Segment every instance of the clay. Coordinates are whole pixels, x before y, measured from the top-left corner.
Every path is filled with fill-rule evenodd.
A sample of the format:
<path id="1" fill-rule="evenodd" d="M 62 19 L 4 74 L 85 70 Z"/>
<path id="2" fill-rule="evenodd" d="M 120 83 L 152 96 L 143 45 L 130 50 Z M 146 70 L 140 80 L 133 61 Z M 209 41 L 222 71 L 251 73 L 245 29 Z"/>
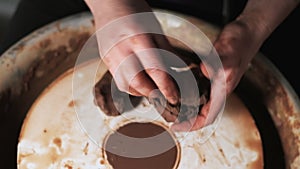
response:
<path id="1" fill-rule="evenodd" d="M 186 63 L 187 67 L 181 68 L 176 69 L 176 71 L 170 69 L 170 73 L 175 77 L 177 82 L 183 86 L 183 91 L 187 93 L 185 97 L 181 97 L 179 105 L 173 105 L 168 102 L 166 102 L 165 98 L 161 95 L 154 98 L 148 98 L 149 102 L 154 105 L 158 112 L 164 117 L 166 121 L 171 122 L 177 121 L 181 122 L 191 118 L 197 115 L 200 111 L 203 105 L 208 101 L 209 97 L 210 86 L 210 82 L 202 73 L 198 65 L 200 62 L 198 57 L 191 53 L 181 50 L 177 49 L 179 54 L 182 60 Z M 107 71 L 103 77 L 95 86 L 95 102 L 101 109 L 106 115 L 112 116 L 116 116 L 121 114 L 128 110 L 134 108 L 142 98 L 131 96 L 124 92 L 119 91 L 115 84 L 111 74 Z M 185 79 L 191 71 L 197 84 L 198 88 L 196 89 L 189 87 L 189 82 Z M 183 56 L 191 56 L 189 57 L 181 57 Z M 131 99 L 131 103 L 127 101 Z M 199 94 L 198 96 L 195 94 Z"/>
<path id="2" fill-rule="evenodd" d="M 64 71 L 72 67 L 75 63 L 79 52 L 84 44 L 90 36 L 89 32 L 84 32 L 77 35 L 76 34 L 76 38 L 71 38 L 68 43 L 69 44 L 58 46 L 57 48 L 53 49 L 49 49 L 45 50 L 42 56 L 40 56 L 40 60 L 33 62 L 33 64 L 29 67 L 27 72 L 24 74 L 23 79 L 23 90 L 27 91 L 30 90 L 31 86 L 30 82 L 38 78 L 38 79 L 42 77 L 49 72 L 52 72 L 52 74 L 55 74 L 55 77 L 49 77 L 49 75 L 47 75 L 47 77 L 48 81 L 44 85 L 48 84 L 58 76 L 59 72 Z M 53 43 L 50 39 L 46 39 L 39 44 L 41 48 L 45 48 L 45 49 Z"/>
<path id="3" fill-rule="evenodd" d="M 175 76 L 177 77 L 177 81 L 181 86 L 181 95 L 184 91 L 185 95 L 180 98 L 180 103 L 176 105 L 173 105 L 165 100 L 165 98 L 161 95 L 155 98 L 149 98 L 150 103 L 154 105 L 158 112 L 164 117 L 166 121 L 171 122 L 177 121 L 181 122 L 192 118 L 199 114 L 201 109 L 204 104 L 206 104 L 209 98 L 210 85 L 210 81 L 202 74 L 200 69 L 197 65 L 193 63 L 189 65 L 189 69 L 186 71 L 175 72 Z M 188 75 L 189 70 L 194 74 L 193 75 L 197 84 L 198 89 L 191 87 L 189 80 L 185 80 Z"/>
<path id="4" fill-rule="evenodd" d="M 105 146 L 105 150 L 106 158 L 110 164 L 115 169 L 171 169 L 176 168 L 178 160 L 178 156 L 179 152 L 176 143 L 171 135 L 162 127 L 152 123 L 130 123 L 123 126 L 118 129 L 108 137 Z M 149 149 L 157 151 L 154 153 L 147 153 Z M 154 139 L 157 138 L 156 142 L 146 141 L 149 139 Z M 138 156 L 138 154 L 144 154 L 143 151 L 147 151 L 143 157 Z M 166 150 L 162 150 L 163 146 Z M 137 154 L 137 157 L 133 156 Z M 128 140 L 127 138 L 132 138 Z"/>
<path id="5" fill-rule="evenodd" d="M 140 102 L 142 98 L 133 96 L 119 90 L 118 89 L 113 79 L 111 74 L 107 71 L 99 82 L 95 85 L 94 92 L 95 98 L 95 102 L 106 115 L 112 116 L 116 116 L 121 114 L 135 107 Z"/>

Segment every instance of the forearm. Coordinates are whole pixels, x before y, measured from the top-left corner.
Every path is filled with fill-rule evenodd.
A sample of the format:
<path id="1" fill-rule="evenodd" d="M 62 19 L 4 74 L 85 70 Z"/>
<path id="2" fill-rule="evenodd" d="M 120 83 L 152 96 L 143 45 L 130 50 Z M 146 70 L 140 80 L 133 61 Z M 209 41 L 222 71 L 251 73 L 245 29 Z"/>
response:
<path id="1" fill-rule="evenodd" d="M 85 0 L 86 3 L 89 7 L 94 17 L 96 22 L 96 26 L 100 26 L 105 24 L 108 22 L 118 18 L 119 17 L 125 16 L 134 13 L 151 11 L 151 10 L 145 0 L 140 0 L 92 0 Z"/>
<path id="2" fill-rule="evenodd" d="M 241 14 L 237 19 L 238 20 L 247 25 L 247 26 L 250 30 L 250 31 L 254 32 L 256 36 L 258 41 L 262 43 L 276 28 L 295 8 L 298 4 L 299 4 L 300 0 L 248 0 L 248 2 L 244 10 Z"/>

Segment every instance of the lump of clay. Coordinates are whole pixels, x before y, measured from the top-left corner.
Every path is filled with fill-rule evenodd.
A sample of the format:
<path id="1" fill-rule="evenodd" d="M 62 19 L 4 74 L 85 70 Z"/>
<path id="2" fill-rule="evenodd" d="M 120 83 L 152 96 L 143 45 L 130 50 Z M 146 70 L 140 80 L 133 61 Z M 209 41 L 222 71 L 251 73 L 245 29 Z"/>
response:
<path id="1" fill-rule="evenodd" d="M 171 73 L 176 77 L 177 84 L 180 85 L 180 92 L 181 94 L 180 103 L 176 105 L 172 105 L 171 103 L 167 102 L 165 98 L 161 95 L 155 98 L 149 98 L 150 103 L 154 105 L 158 112 L 164 117 L 166 121 L 171 122 L 177 121 L 181 122 L 192 118 L 199 114 L 201 109 L 204 104 L 206 104 L 209 98 L 210 85 L 210 81 L 203 75 L 198 65 L 191 63 L 187 67 L 181 68 L 177 68 L 175 72 Z M 193 78 L 195 81 L 194 86 L 189 78 L 192 73 Z"/>
<path id="2" fill-rule="evenodd" d="M 164 97 L 161 95 L 154 98 L 148 98 L 149 102 L 154 105 L 158 112 L 164 117 L 166 121 L 171 122 L 177 121 L 181 122 L 191 118 L 197 115 L 200 111 L 203 105 L 208 101 L 210 92 L 210 82 L 202 73 L 199 67 L 200 61 L 198 57 L 193 55 L 190 53 L 181 53 L 184 51 L 180 51 L 181 54 L 178 56 L 190 56 L 188 57 L 179 57 L 185 62 L 185 67 L 171 67 L 169 73 L 174 77 L 176 77 L 176 83 L 180 85 L 180 90 L 181 94 L 180 103 L 177 105 L 173 105 L 166 101 Z M 138 104 L 141 99 L 141 97 L 132 96 L 128 94 L 117 89 L 117 88 L 111 74 L 107 71 L 103 77 L 95 86 L 95 101 L 96 103 L 106 115 L 112 116 L 116 116 L 121 114 L 133 108 Z M 197 87 L 190 87 L 190 81 L 185 78 L 192 75 Z M 182 91 L 185 92 L 183 96 Z"/>
<path id="3" fill-rule="evenodd" d="M 102 78 L 95 86 L 94 88 L 95 102 L 106 115 L 111 116 L 116 116 L 121 114 L 133 108 L 137 105 L 138 105 L 142 98 L 133 96 L 119 90 L 118 89 L 109 71 L 107 71 Z"/>

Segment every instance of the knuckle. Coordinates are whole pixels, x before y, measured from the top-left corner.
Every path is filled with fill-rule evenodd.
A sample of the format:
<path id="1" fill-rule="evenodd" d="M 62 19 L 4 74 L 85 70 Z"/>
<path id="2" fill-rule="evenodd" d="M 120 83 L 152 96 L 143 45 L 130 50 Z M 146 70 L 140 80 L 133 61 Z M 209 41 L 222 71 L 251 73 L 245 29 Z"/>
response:
<path id="1" fill-rule="evenodd" d="M 126 82 L 122 81 L 115 81 L 117 87 L 120 91 L 124 92 L 128 92 L 129 88 Z"/>
<path id="2" fill-rule="evenodd" d="M 131 80 L 129 86 L 130 84 L 130 87 L 139 89 L 144 87 L 145 86 L 142 80 L 142 79 L 141 75 L 142 76 L 140 73 Z"/>
<path id="3" fill-rule="evenodd" d="M 117 86 L 120 91 L 124 92 L 128 92 L 128 89 L 126 87 L 122 86 Z"/>
<path id="4" fill-rule="evenodd" d="M 138 46 L 140 47 L 145 46 L 145 45 L 150 43 L 150 40 L 151 36 L 143 34 L 139 35 L 137 35 L 132 37 L 129 39 L 130 43 L 134 46 Z"/>
<path id="5" fill-rule="evenodd" d="M 161 70 L 157 68 L 151 67 L 153 68 L 148 68 L 144 71 L 148 72 L 146 73 L 150 75 L 155 75 L 156 77 L 163 78 L 166 76 L 164 72 Z"/>

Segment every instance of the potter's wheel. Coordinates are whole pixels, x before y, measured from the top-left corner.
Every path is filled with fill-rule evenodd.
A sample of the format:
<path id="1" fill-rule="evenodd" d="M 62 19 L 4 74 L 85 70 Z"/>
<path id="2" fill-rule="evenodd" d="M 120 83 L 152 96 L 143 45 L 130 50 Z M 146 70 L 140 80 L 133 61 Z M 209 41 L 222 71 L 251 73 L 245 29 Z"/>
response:
<path id="1" fill-rule="evenodd" d="M 150 121 L 165 127 L 167 129 L 170 124 L 165 121 L 146 100 L 142 101 L 135 110 L 126 112 L 126 116 L 111 117 L 106 115 L 99 109 L 100 114 L 90 115 L 88 114 L 98 107 L 93 103 L 93 85 L 87 85 L 87 80 L 94 76 L 93 71 L 99 62 L 94 60 L 86 63 L 74 74 L 72 70 L 62 75 L 44 91 L 32 106 L 24 122 L 19 140 L 18 151 L 18 160 L 19 168 L 22 169 L 32 165 L 38 168 L 47 168 L 50 166 L 56 168 L 67 166 L 74 168 L 112 168 L 109 162 L 105 157 L 105 153 L 103 150 L 104 139 L 117 128 L 125 124 L 137 122 L 146 122 Z M 228 100 L 226 105 L 225 112 L 215 133 L 204 143 L 200 142 L 203 133 L 199 131 L 187 133 L 174 133 L 174 139 L 178 144 L 178 165 L 178 169 L 216 168 L 263 168 L 263 160 L 262 145 L 259 132 L 251 115 L 248 110 L 237 96 L 234 93 Z M 73 75 L 76 76 L 80 75 L 80 79 L 77 83 L 81 86 L 80 98 L 74 100 L 72 93 L 72 82 Z M 95 78 L 101 79 L 106 70 L 104 65 L 100 64 Z M 83 108 L 87 115 L 81 117 L 76 112 L 76 105 L 78 110 Z M 82 123 L 94 125 L 85 126 Z M 173 147 L 167 147 L 166 151 Z M 81 119 L 80 124 L 77 118 Z M 89 133 L 85 132 L 85 128 Z M 137 148 L 136 144 L 133 148 Z"/>
<path id="2" fill-rule="evenodd" d="M 10 48 L 1 58 L 0 67 L 0 71 L 5 73 L 0 75 L 0 110 L 3 115 L 1 123 L 1 129 L 4 136 L 1 140 L 2 145 L 5 145 L 2 150 L 6 155 L 2 164 L 7 168 L 15 168 L 17 159 L 17 147 L 20 130 L 23 124 L 23 132 L 20 138 L 24 138 L 34 133 L 38 134 L 38 128 L 32 127 L 27 131 L 24 129 L 33 124 L 29 123 L 30 119 L 39 118 L 31 115 L 27 115 L 27 123 L 23 121 L 29 109 L 32 115 L 33 111 L 32 105 L 44 89 L 60 75 L 74 65 L 74 58 L 78 55 L 78 50 L 90 35 L 93 31 L 93 22 L 90 14 L 83 13 L 69 17 L 46 26 L 34 32 Z M 229 101 L 233 103 L 237 101 L 247 113 L 249 110 L 252 116 L 248 116 L 250 120 L 254 119 L 257 127 L 259 131 L 262 142 L 264 168 L 297 168 L 300 164 L 300 159 L 299 155 L 300 151 L 299 124 L 300 124 L 299 115 L 300 110 L 299 101 L 293 90 L 285 79 L 275 67 L 260 52 L 254 59 L 249 69 L 242 80 L 236 91 L 236 95 L 232 96 Z M 192 17 L 175 14 L 184 17 L 201 29 L 213 42 L 219 30 L 218 28 L 203 21 Z M 59 143 L 59 139 L 54 140 L 54 137 L 49 137 L 46 145 L 51 144 L 54 152 L 59 152 L 54 143 Z M 180 36 L 191 36 L 187 29 L 185 32 L 179 31 Z M 171 25 L 162 24 L 169 31 L 174 31 Z M 78 136 L 83 136 L 82 139 L 86 141 L 86 137 L 81 132 L 77 132 Z M 83 146 L 81 150 L 85 148 L 87 142 L 81 142 Z M 36 141 L 44 137 L 41 134 Z M 50 87 L 55 88 L 58 83 Z M 53 55 L 59 56 L 53 59 Z M 53 72 L 53 66 L 57 68 Z M 66 57 L 66 53 L 71 57 Z M 61 122 L 59 118 L 57 123 Z M 241 99 L 244 104 L 239 101 Z M 76 128 L 76 124 L 72 129 Z"/>

